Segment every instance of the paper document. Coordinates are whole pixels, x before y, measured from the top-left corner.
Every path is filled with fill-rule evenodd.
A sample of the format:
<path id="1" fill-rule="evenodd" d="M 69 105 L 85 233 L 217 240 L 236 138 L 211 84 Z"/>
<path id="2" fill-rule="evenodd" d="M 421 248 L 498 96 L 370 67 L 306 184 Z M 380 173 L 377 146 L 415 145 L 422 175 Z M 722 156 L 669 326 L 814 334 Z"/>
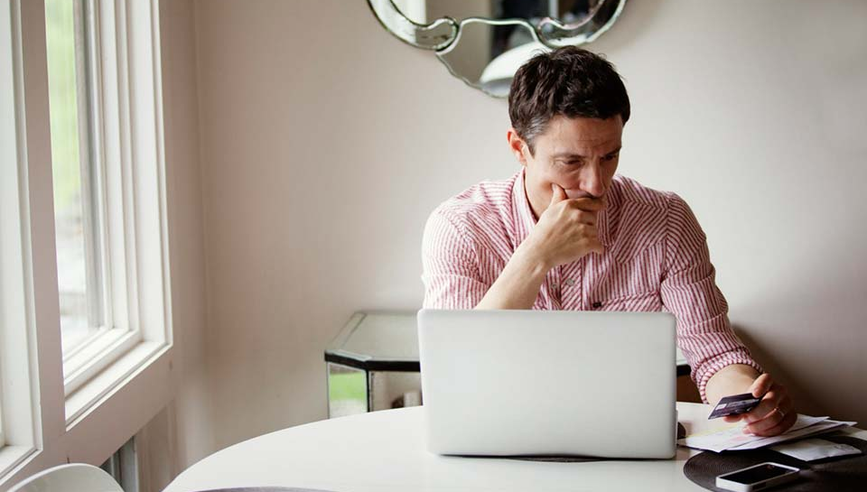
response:
<path id="1" fill-rule="evenodd" d="M 742 422 L 734 423 L 730 426 L 710 432 L 693 434 L 678 440 L 678 444 L 687 447 L 718 452 L 724 451 L 756 449 L 817 434 L 824 433 L 850 426 L 855 425 L 855 422 L 843 422 L 832 420 L 827 417 L 813 417 L 799 414 L 796 423 L 786 433 L 772 437 L 763 437 L 744 433 L 743 429 L 746 424 Z"/>
<path id="2" fill-rule="evenodd" d="M 840 422 L 829 419 L 794 431 L 790 430 L 781 435 L 771 437 L 759 438 L 755 441 L 748 442 L 729 450 L 740 450 L 755 449 L 814 435 L 821 434 L 851 426 L 855 424 L 854 422 Z"/>
<path id="3" fill-rule="evenodd" d="M 804 439 L 796 442 L 777 445 L 769 448 L 776 451 L 803 461 L 813 461 L 826 458 L 862 454 L 861 450 L 852 446 L 840 443 L 836 443 L 821 439 Z"/>

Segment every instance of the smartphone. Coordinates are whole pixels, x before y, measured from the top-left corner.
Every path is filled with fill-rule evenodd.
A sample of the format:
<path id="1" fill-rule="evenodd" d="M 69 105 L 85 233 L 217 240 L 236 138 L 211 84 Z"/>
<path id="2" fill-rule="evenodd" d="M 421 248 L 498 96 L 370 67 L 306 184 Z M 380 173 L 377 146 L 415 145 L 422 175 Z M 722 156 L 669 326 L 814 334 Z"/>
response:
<path id="1" fill-rule="evenodd" d="M 716 481 L 716 487 L 735 492 L 748 492 L 770 488 L 797 479 L 800 469 L 771 462 L 766 462 L 717 476 Z"/>

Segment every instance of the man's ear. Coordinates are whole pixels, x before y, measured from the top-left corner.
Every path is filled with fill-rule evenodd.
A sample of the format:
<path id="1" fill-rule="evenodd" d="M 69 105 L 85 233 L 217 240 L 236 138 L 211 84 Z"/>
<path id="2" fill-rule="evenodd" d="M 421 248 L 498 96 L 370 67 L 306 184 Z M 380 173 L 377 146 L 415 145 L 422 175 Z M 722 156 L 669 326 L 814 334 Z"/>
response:
<path id="1" fill-rule="evenodd" d="M 512 127 L 507 132 L 507 139 L 510 150 L 523 167 L 527 165 L 526 156 L 525 152 L 529 152 L 529 149 L 524 141 Z"/>

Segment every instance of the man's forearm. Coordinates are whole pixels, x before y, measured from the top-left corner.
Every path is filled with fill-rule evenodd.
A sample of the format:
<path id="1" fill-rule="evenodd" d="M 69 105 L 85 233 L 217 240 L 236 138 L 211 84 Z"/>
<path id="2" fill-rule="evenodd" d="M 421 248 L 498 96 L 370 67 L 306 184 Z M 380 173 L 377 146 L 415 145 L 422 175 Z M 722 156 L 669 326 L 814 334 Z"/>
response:
<path id="1" fill-rule="evenodd" d="M 759 374 L 754 367 L 742 364 L 732 364 L 721 369 L 712 376 L 708 382 L 705 389 L 706 396 L 710 404 L 716 405 L 722 397 L 737 394 L 748 392 L 750 387 Z"/>
<path id="2" fill-rule="evenodd" d="M 550 268 L 533 252 L 532 248 L 525 246 L 526 240 L 515 252 L 499 276 L 476 307 L 476 309 L 531 309 L 537 297 L 542 284 Z"/>

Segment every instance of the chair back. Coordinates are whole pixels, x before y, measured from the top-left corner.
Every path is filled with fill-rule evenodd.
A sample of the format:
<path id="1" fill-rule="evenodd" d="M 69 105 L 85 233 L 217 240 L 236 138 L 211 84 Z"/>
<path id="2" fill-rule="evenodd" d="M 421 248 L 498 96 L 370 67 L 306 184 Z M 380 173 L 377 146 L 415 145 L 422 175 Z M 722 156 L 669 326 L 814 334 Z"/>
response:
<path id="1" fill-rule="evenodd" d="M 74 463 L 57 466 L 38 473 L 22 481 L 12 488 L 9 492 L 123 492 L 122 488 L 117 483 L 110 475 L 100 468 L 87 464 Z"/>

